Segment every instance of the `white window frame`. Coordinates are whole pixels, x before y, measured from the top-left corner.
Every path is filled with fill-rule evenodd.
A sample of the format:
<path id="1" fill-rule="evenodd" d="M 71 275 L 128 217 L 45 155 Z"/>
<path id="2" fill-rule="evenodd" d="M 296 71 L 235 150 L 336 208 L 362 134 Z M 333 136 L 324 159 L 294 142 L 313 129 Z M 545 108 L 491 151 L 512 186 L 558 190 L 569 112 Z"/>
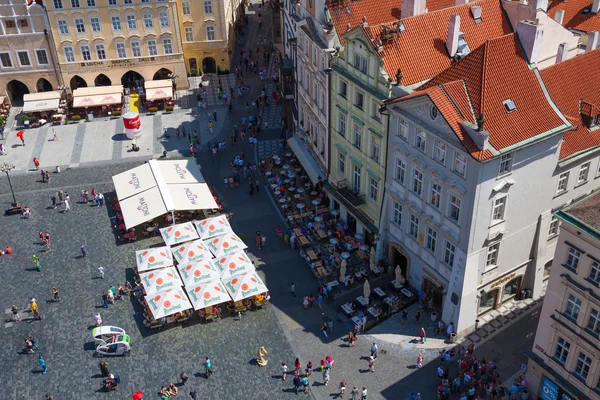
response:
<path id="1" fill-rule="evenodd" d="M 8 61 L 10 62 L 10 66 L 6 67 L 1 59 L 0 58 L 0 62 L 1 68 L 6 69 L 14 69 L 15 67 L 15 65 L 12 59 L 12 56 L 10 52 L 0 52 L 0 54 L 7 54 L 8 56 Z"/>
<path id="2" fill-rule="evenodd" d="M 565 193 L 568 189 L 569 171 L 560 174 L 558 179 L 557 186 L 557 194 Z"/>
<path id="3" fill-rule="evenodd" d="M 453 268 L 454 259 L 456 255 L 456 247 L 453 243 L 446 239 L 444 247 L 444 252 L 442 260 L 444 264 L 450 268 Z"/>
<path id="4" fill-rule="evenodd" d="M 592 359 L 582 352 L 580 352 L 575 366 L 574 373 L 578 376 L 585 381 L 588 378 L 592 363 L 593 363 Z"/>
<path id="5" fill-rule="evenodd" d="M 564 314 L 570 318 L 576 321 L 581 313 L 581 309 L 582 303 L 580 299 L 572 294 L 569 294 L 567 300 L 565 309 Z"/>
<path id="6" fill-rule="evenodd" d="M 347 122 L 347 117 L 346 113 L 345 113 L 340 110 L 339 113 L 339 117 L 338 126 L 339 130 L 338 131 L 340 135 L 344 137 L 346 136 Z"/>
<path id="7" fill-rule="evenodd" d="M 354 128 L 353 132 L 354 132 L 352 145 L 353 144 L 356 148 L 361 149 L 362 147 L 362 132 L 363 126 L 355 122 L 354 124 Z"/>
<path id="8" fill-rule="evenodd" d="M 345 170 L 346 162 L 346 154 L 340 151 L 339 150 L 338 163 L 338 172 L 341 176 L 345 176 L 346 168 Z"/>
<path id="9" fill-rule="evenodd" d="M 216 39 L 215 27 L 211 25 L 207 25 L 209 26 L 206 26 L 206 33 L 207 41 L 215 41 Z"/>
<path id="10" fill-rule="evenodd" d="M 58 19 L 57 21 L 57 25 L 59 32 L 60 35 L 69 35 L 69 24 L 67 20 L 65 19 Z"/>
<path id="11" fill-rule="evenodd" d="M 191 5 L 189 0 L 186 0 L 182 1 L 182 15 L 191 15 Z"/>
<path id="12" fill-rule="evenodd" d="M 72 46 L 64 46 L 63 49 L 64 54 L 66 62 L 74 62 L 76 61 L 75 56 L 75 54 Z"/>
<path id="13" fill-rule="evenodd" d="M 399 183 L 403 185 L 405 184 L 406 170 L 406 164 L 398 157 L 396 157 L 395 162 L 395 180 L 399 182 Z"/>
<path id="14" fill-rule="evenodd" d="M 586 183 L 588 180 L 589 173 L 590 167 L 590 162 L 588 162 L 581 165 L 579 170 L 577 182 L 578 185 Z"/>
<path id="15" fill-rule="evenodd" d="M 45 66 L 50 64 L 49 58 L 48 55 L 48 51 L 45 49 L 34 49 L 35 56 L 37 64 L 40 66 Z M 45 63 L 40 61 L 39 52 L 43 52 L 46 61 Z"/>
<path id="16" fill-rule="evenodd" d="M 132 57 L 142 57 L 141 44 L 139 41 L 132 41 L 131 43 Z"/>
<path id="17" fill-rule="evenodd" d="M 95 50 L 97 59 L 101 60 L 107 58 L 106 55 L 106 49 L 104 44 L 100 43 L 95 45 Z"/>
<path id="18" fill-rule="evenodd" d="M 148 55 L 150 56 L 154 56 L 158 55 L 157 47 L 157 43 L 156 40 L 149 40 L 147 41 Z"/>
<path id="19" fill-rule="evenodd" d="M 426 249 L 430 251 L 431 253 L 435 255 L 435 253 L 437 246 L 437 231 L 432 228 L 429 225 L 427 228 L 426 242 L 425 245 Z"/>
<path id="20" fill-rule="evenodd" d="M 365 100 L 364 93 L 358 90 L 355 90 L 355 102 L 354 104 L 358 109 L 363 110 L 364 108 L 364 102 Z M 359 101 L 360 98 L 360 103 Z"/>
<path id="21" fill-rule="evenodd" d="M 427 135 L 422 131 L 418 131 L 415 137 L 415 148 L 416 148 L 423 153 L 425 153 L 426 149 L 426 145 Z"/>
<path id="22" fill-rule="evenodd" d="M 596 285 L 600 284 L 600 263 L 596 262 L 597 261 L 592 261 L 590 268 L 590 272 L 588 275 L 587 279 L 590 281 L 595 283 Z"/>
<path id="23" fill-rule="evenodd" d="M 15 50 L 17 60 L 20 67 L 25 68 L 30 68 L 34 65 L 32 65 L 32 61 L 28 50 L 17 50 L 16 52 Z M 30 63 L 27 65 L 22 64 L 20 56 L 19 55 L 21 54 L 26 54 L 27 56 L 27 61 Z"/>
<path id="24" fill-rule="evenodd" d="M 403 207 L 402 205 L 394 201 L 393 204 L 392 209 L 393 223 L 400 227 L 401 227 L 402 223 L 402 219 Z"/>
<path id="25" fill-rule="evenodd" d="M 360 71 L 365 74 L 367 74 L 368 69 L 367 62 L 367 58 L 366 58 L 359 54 L 355 52 L 354 55 L 354 62 L 353 66 Z"/>
<path id="26" fill-rule="evenodd" d="M 414 240 L 418 240 L 419 227 L 420 221 L 419 217 L 412 213 L 411 212 L 409 219 L 408 235 Z"/>
<path id="27" fill-rule="evenodd" d="M 581 252 L 580 252 L 576 249 L 572 247 L 569 247 L 569 251 L 567 255 L 567 259 L 565 262 L 565 266 L 571 269 L 576 271 L 581 257 Z"/>
<path id="28" fill-rule="evenodd" d="M 159 26 L 162 28 L 166 28 L 170 27 L 170 22 L 169 13 L 166 11 L 160 11 L 158 14 Z"/>
<path id="29" fill-rule="evenodd" d="M 86 44 L 87 45 L 80 45 L 80 51 L 83 61 L 88 61 L 92 60 L 92 55 L 90 47 Z M 86 56 L 87 53 L 87 58 Z"/>
<path id="30" fill-rule="evenodd" d="M 504 195 L 505 196 L 499 196 L 494 198 L 492 206 L 492 224 L 498 223 L 504 221 L 505 219 L 508 196 Z"/>
<path id="31" fill-rule="evenodd" d="M 548 231 L 548 238 L 552 238 L 556 236 L 558 233 L 559 222 L 558 218 L 554 215 L 552 215 Z"/>
<path id="32" fill-rule="evenodd" d="M 498 256 L 499 252 L 500 242 L 496 242 L 488 246 L 487 250 L 486 261 L 486 267 L 493 267 L 498 265 Z"/>
<path id="33" fill-rule="evenodd" d="M 590 333 L 598 337 L 600 337 L 600 312 L 596 309 L 592 308 L 589 315 L 588 320 L 588 322 L 586 326 L 586 330 Z"/>
<path id="34" fill-rule="evenodd" d="M 436 140 L 435 143 L 434 155 L 434 159 L 443 165 L 445 165 L 447 149 L 447 145 L 440 140 Z"/>
<path id="35" fill-rule="evenodd" d="M 371 142 L 371 159 L 378 163 L 379 163 L 380 159 L 380 145 L 379 140 L 376 136 L 372 135 Z"/>
<path id="36" fill-rule="evenodd" d="M 109 6 L 117 6 L 118 4 L 118 0 L 108 0 L 107 2 Z"/>
<path id="37" fill-rule="evenodd" d="M 54 9 L 62 9 L 64 8 L 63 1 L 61 0 L 53 0 L 53 3 Z"/>
<path id="38" fill-rule="evenodd" d="M 185 41 L 188 42 L 192 42 L 194 41 L 193 32 L 193 27 L 187 26 L 185 26 L 184 29 L 184 33 Z"/>
<path id="39" fill-rule="evenodd" d="M 204 0 L 204 13 L 207 14 L 213 14 L 213 5 L 212 0 Z"/>
<path id="40" fill-rule="evenodd" d="M 361 188 L 362 172 L 362 168 L 356 164 L 353 163 L 352 182 L 352 189 L 356 194 L 360 193 Z"/>
<path id="41" fill-rule="evenodd" d="M 71 8 L 81 8 L 81 4 L 80 0 L 70 0 Z"/>
<path id="42" fill-rule="evenodd" d="M 441 200 L 442 186 L 440 182 L 433 180 L 432 179 L 431 185 L 430 196 L 430 200 L 429 198 L 430 203 L 434 208 L 438 209 L 440 208 Z"/>
<path id="43" fill-rule="evenodd" d="M 173 54 L 173 42 L 171 38 L 164 38 L 162 41 L 163 49 L 163 53 L 166 54 Z"/>
<path id="44" fill-rule="evenodd" d="M 128 30 L 136 30 L 138 29 L 137 20 L 137 16 L 134 14 L 127 14 L 126 17 L 126 19 Z"/>
<path id="45" fill-rule="evenodd" d="M 373 177 L 369 175 L 369 199 L 372 201 L 376 203 L 378 198 L 378 191 L 379 181 Z"/>
<path id="46" fill-rule="evenodd" d="M 449 218 L 457 223 L 460 219 L 461 212 L 462 200 L 459 196 L 453 193 L 450 193 L 449 198 L 449 207 L 448 216 Z"/>
<path id="47" fill-rule="evenodd" d="M 100 32 L 103 30 L 102 29 L 99 16 L 91 16 L 90 19 L 90 25 L 92 32 Z"/>
<path id="48" fill-rule="evenodd" d="M 513 154 L 514 153 L 509 153 L 502 155 L 502 156 L 500 160 L 499 171 L 498 176 L 503 176 L 508 174 L 512 172 Z"/>
<path id="49" fill-rule="evenodd" d="M 397 136 L 406 141 L 408 141 L 409 124 L 402 118 L 398 118 L 398 125 L 396 135 Z"/>
<path id="50" fill-rule="evenodd" d="M 126 47 L 124 42 L 117 42 L 116 44 L 115 42 L 115 47 L 117 55 L 117 58 L 121 59 L 126 58 L 127 58 L 127 54 Z"/>
<path id="51" fill-rule="evenodd" d="M 154 15 L 151 13 L 143 13 L 142 16 L 143 21 L 144 25 L 144 29 L 154 29 Z"/>
<path id="52" fill-rule="evenodd" d="M 120 15 L 118 15 L 112 14 L 111 16 L 110 14 L 111 27 L 113 31 L 122 31 L 122 23 Z"/>
<path id="53" fill-rule="evenodd" d="M 338 94 L 342 97 L 346 99 L 347 97 L 348 87 L 347 82 L 341 79 L 339 81 L 339 90 Z M 342 90 L 343 89 L 345 90 Z"/>
<path id="54" fill-rule="evenodd" d="M 454 172 L 455 172 L 460 176 L 464 178 L 466 175 L 467 158 L 462 154 L 457 152 L 455 154 Z"/>
<path id="55" fill-rule="evenodd" d="M 86 33 L 86 29 L 85 22 L 84 18 L 80 17 L 75 17 L 74 20 L 75 32 L 78 34 L 84 34 Z"/>
<path id="56" fill-rule="evenodd" d="M 555 361 L 564 366 L 568 358 L 569 353 L 570 349 L 570 343 L 563 338 L 559 337 L 556 344 L 555 351 L 553 358 Z"/>
<path id="57" fill-rule="evenodd" d="M 423 173 L 419 170 L 415 168 L 413 171 L 413 173 L 412 192 L 416 194 L 417 196 L 422 197 L 423 179 Z"/>

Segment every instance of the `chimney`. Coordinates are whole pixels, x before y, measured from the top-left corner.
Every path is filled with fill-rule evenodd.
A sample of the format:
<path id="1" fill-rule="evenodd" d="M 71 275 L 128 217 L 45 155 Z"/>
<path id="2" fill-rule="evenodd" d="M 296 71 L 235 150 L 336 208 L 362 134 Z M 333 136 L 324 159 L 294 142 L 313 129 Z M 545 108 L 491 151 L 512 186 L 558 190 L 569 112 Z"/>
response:
<path id="1" fill-rule="evenodd" d="M 599 33 L 598 31 L 594 31 L 589 34 L 588 40 L 585 52 L 587 52 L 586 53 L 595 49 L 598 47 Z"/>
<path id="2" fill-rule="evenodd" d="M 534 11 L 541 10 L 545 12 L 547 12 L 548 8 L 548 0 L 531 0 L 530 4 L 532 7 Z"/>
<path id="3" fill-rule="evenodd" d="M 594 14 L 597 14 L 600 10 L 600 0 L 594 0 L 592 4 L 591 12 Z"/>
<path id="4" fill-rule="evenodd" d="M 450 57 L 454 57 L 456 55 L 458 48 L 459 37 L 460 27 L 460 16 L 456 14 L 455 15 L 451 15 L 448 28 L 448 32 L 446 44 L 446 47 Z"/>
<path id="5" fill-rule="evenodd" d="M 401 18 L 405 18 L 423 14 L 427 12 L 426 5 L 426 0 L 403 0 L 402 3 L 401 14 Z"/>
<path id="6" fill-rule="evenodd" d="M 540 24 L 539 20 L 533 21 L 529 20 L 525 20 L 518 23 L 517 30 L 517 36 L 529 63 L 534 65 L 538 61 L 542 44 L 544 32 L 543 25 Z"/>
<path id="7" fill-rule="evenodd" d="M 565 42 L 558 45 L 558 51 L 556 57 L 556 63 L 560 63 L 568 58 L 568 44 Z"/>
<path id="8" fill-rule="evenodd" d="M 558 9 L 555 14 L 554 20 L 561 25 L 563 25 L 564 14 L 564 10 L 560 9 Z"/>
<path id="9" fill-rule="evenodd" d="M 470 1 L 468 0 L 456 0 L 456 6 L 467 4 Z"/>

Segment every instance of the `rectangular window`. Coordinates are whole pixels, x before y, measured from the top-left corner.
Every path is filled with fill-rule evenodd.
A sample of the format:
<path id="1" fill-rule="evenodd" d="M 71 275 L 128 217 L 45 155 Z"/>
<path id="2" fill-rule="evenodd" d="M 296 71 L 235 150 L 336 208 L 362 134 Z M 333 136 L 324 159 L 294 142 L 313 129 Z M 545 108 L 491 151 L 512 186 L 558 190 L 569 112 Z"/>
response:
<path id="1" fill-rule="evenodd" d="M 317 65 L 317 50 L 316 46 L 313 46 L 313 63 L 316 67 Z"/>
<path id="2" fill-rule="evenodd" d="M 144 28 L 149 29 L 153 28 L 154 21 L 153 20 L 153 15 L 150 13 L 144 13 L 143 16 Z"/>
<path id="3" fill-rule="evenodd" d="M 106 58 L 105 48 L 103 44 L 98 44 L 95 46 L 97 57 L 97 58 L 101 60 Z"/>
<path id="4" fill-rule="evenodd" d="M 127 25 L 129 30 L 136 30 L 137 28 L 137 16 L 134 14 L 128 14 L 126 17 Z"/>
<path id="5" fill-rule="evenodd" d="M 142 5 L 143 4 L 146 3 L 150 3 L 150 0 L 141 0 Z"/>
<path id="6" fill-rule="evenodd" d="M 66 62 L 74 62 L 75 60 L 74 52 L 72 47 L 68 46 L 63 48 L 65 49 L 64 50 Z"/>
<path id="7" fill-rule="evenodd" d="M 492 266 L 494 266 L 498 264 L 498 255 L 500 242 L 493 244 L 489 246 L 487 252 L 486 265 L 487 267 Z"/>
<path id="8" fill-rule="evenodd" d="M 379 162 L 380 148 L 379 141 L 374 137 L 372 137 L 372 144 L 371 153 L 371 157 L 374 161 Z"/>
<path id="9" fill-rule="evenodd" d="M 600 264 L 597 262 L 593 261 L 591 264 L 590 275 L 589 273 L 588 279 L 593 282 L 597 284 L 600 284 Z"/>
<path id="10" fill-rule="evenodd" d="M 362 137 L 362 126 L 359 125 L 355 123 L 354 126 L 354 138 L 353 143 L 356 148 L 361 149 Z"/>
<path id="11" fill-rule="evenodd" d="M 71 7 L 74 8 L 79 8 L 81 7 L 80 2 L 79 0 L 71 0 Z"/>
<path id="12" fill-rule="evenodd" d="M 185 15 L 191 15 L 191 10 L 190 1 L 183 1 L 182 4 L 182 14 Z"/>
<path id="13" fill-rule="evenodd" d="M 90 19 L 90 23 L 92 30 L 92 32 L 101 32 L 101 26 L 99 17 L 91 17 Z"/>
<path id="14" fill-rule="evenodd" d="M 406 166 L 404 162 L 398 158 L 396 158 L 395 179 L 401 183 L 402 184 L 404 184 L 405 180 L 405 174 Z"/>
<path id="15" fill-rule="evenodd" d="M 446 145 L 442 142 L 438 140 L 436 140 L 435 147 L 435 152 L 434 157 L 436 160 L 442 164 L 445 164 L 446 150 Z"/>
<path id="16" fill-rule="evenodd" d="M 395 202 L 393 204 L 393 221 L 396 225 L 401 226 L 402 220 L 402 213 L 403 209 L 401 205 L 399 203 Z"/>
<path id="17" fill-rule="evenodd" d="M 408 132 L 409 126 L 407 122 L 403 119 L 399 117 L 398 127 L 396 135 L 401 138 L 407 141 L 408 139 Z"/>
<path id="18" fill-rule="evenodd" d="M 591 363 L 592 365 L 592 359 L 584 354 L 585 353 L 580 352 L 575 369 L 575 374 L 576 374 L 584 380 L 586 380 L 589 374 Z"/>
<path id="19" fill-rule="evenodd" d="M 308 96 L 309 94 L 310 96 L 310 78 L 309 71 L 306 71 L 305 78 L 304 86 Z"/>
<path id="20" fill-rule="evenodd" d="M 347 84 L 345 81 L 341 80 L 339 82 L 339 95 L 344 98 L 347 98 Z"/>
<path id="21" fill-rule="evenodd" d="M 53 4 L 55 9 L 63 9 L 63 4 L 62 0 L 53 0 Z"/>
<path id="22" fill-rule="evenodd" d="M 14 20 L 5 20 L 5 27 L 8 28 L 15 28 L 16 26 L 16 24 Z"/>
<path id="23" fill-rule="evenodd" d="M 169 16 L 168 12 L 159 12 L 158 15 L 160 27 L 169 27 L 170 25 Z"/>
<path id="24" fill-rule="evenodd" d="M 121 20 L 119 15 L 113 15 L 111 16 L 112 28 L 113 30 L 118 31 L 122 30 Z"/>
<path id="25" fill-rule="evenodd" d="M 133 4 L 133 0 L 124 0 L 124 5 L 131 5 Z"/>
<path id="26" fill-rule="evenodd" d="M 46 50 L 44 49 L 37 49 L 39 50 L 35 50 L 35 53 L 38 65 L 47 65 L 50 63 L 49 62 Z"/>
<path id="27" fill-rule="evenodd" d="M 421 131 L 422 132 L 418 132 L 415 138 L 415 147 L 424 153 L 425 152 L 426 144 L 426 137 L 425 133 Z"/>
<path id="28" fill-rule="evenodd" d="M 455 160 L 454 171 L 459 175 L 463 177 L 465 177 L 466 171 L 466 164 L 467 162 L 466 157 L 461 154 L 457 153 L 455 155 Z"/>
<path id="29" fill-rule="evenodd" d="M 78 33 L 85 33 L 85 26 L 84 19 L 82 18 L 75 18 L 74 21 L 77 34 Z"/>
<path id="30" fill-rule="evenodd" d="M 344 138 L 346 134 L 346 114 L 340 111 L 339 114 L 339 132 Z"/>
<path id="31" fill-rule="evenodd" d="M 91 59 L 91 54 L 90 47 L 87 45 L 81 45 L 80 48 L 81 53 L 84 61 L 90 61 Z"/>
<path id="32" fill-rule="evenodd" d="M 157 45 L 155 40 L 148 40 L 147 44 L 148 48 L 148 53 L 150 56 L 154 56 L 157 55 Z"/>
<path id="33" fill-rule="evenodd" d="M 214 26 L 207 26 L 206 29 L 207 35 L 207 39 L 208 41 L 212 41 L 216 40 L 215 37 L 215 30 Z"/>
<path id="34" fill-rule="evenodd" d="M 18 51 L 16 52 L 19 62 L 20 66 L 27 67 L 31 66 L 31 62 L 29 57 L 29 53 L 26 51 Z"/>
<path id="35" fill-rule="evenodd" d="M 126 52 L 125 45 L 124 43 L 116 43 L 117 57 L 120 58 L 126 58 L 127 56 Z"/>
<path id="36" fill-rule="evenodd" d="M 96 7 L 96 0 L 87 0 L 87 7 Z"/>
<path id="37" fill-rule="evenodd" d="M 597 309 L 592 309 L 590 313 L 590 314 L 587 326 L 587 330 L 597 336 L 600 336 L 600 314 Z"/>
<path id="38" fill-rule="evenodd" d="M 450 196 L 450 206 L 449 215 L 450 219 L 451 219 L 457 222 L 459 219 L 460 215 L 461 199 L 456 196 L 452 194 Z"/>
<path id="39" fill-rule="evenodd" d="M 577 320 L 581 307 L 581 300 L 574 296 L 575 295 L 570 294 L 568 298 L 566 307 L 565 311 L 565 315 L 566 315 L 575 320 Z"/>
<path id="40" fill-rule="evenodd" d="M 141 57 L 141 49 L 140 42 L 131 42 L 131 46 L 132 54 L 133 57 Z"/>
<path id="41" fill-rule="evenodd" d="M 68 23 L 67 20 L 58 20 L 57 22 L 59 30 L 59 33 L 62 35 L 68 35 L 69 33 Z"/>
<path id="42" fill-rule="evenodd" d="M 353 190 L 356 194 L 360 193 L 361 185 L 361 169 L 358 165 L 354 165 L 353 170 Z"/>
<path id="43" fill-rule="evenodd" d="M 582 165 L 581 166 L 579 171 L 577 183 L 580 184 L 586 182 L 588 178 L 590 164 L 589 162 Z"/>
<path id="44" fill-rule="evenodd" d="M 19 27 L 28 27 L 28 21 L 25 19 L 19 19 L 18 22 Z"/>
<path id="45" fill-rule="evenodd" d="M 409 229 L 409 234 L 413 239 L 417 240 L 418 236 L 419 228 L 419 218 L 413 214 L 410 214 Z"/>
<path id="46" fill-rule="evenodd" d="M 553 215 L 551 219 L 551 220 L 548 232 L 548 237 L 550 238 L 555 236 L 556 235 L 557 235 L 558 230 L 559 222 L 557 217 Z"/>
<path id="47" fill-rule="evenodd" d="M 356 53 L 354 55 L 354 67 L 358 69 L 362 72 L 366 74 L 367 72 L 367 59 L 363 57 Z"/>
<path id="48" fill-rule="evenodd" d="M 512 153 L 510 153 L 502 156 L 501 158 L 499 170 L 499 176 L 504 175 L 512 171 Z"/>
<path id="49" fill-rule="evenodd" d="M 164 41 L 163 42 L 164 54 L 173 54 L 172 41 L 170 38 L 166 38 L 162 40 Z"/>
<path id="50" fill-rule="evenodd" d="M 345 154 L 340 152 L 339 154 L 338 163 L 338 171 L 340 175 L 345 176 L 345 168 L 346 158 Z"/>
<path id="51" fill-rule="evenodd" d="M 496 198 L 493 203 L 492 223 L 498 222 L 504 220 L 507 196 L 502 196 L 504 197 Z"/>
<path id="52" fill-rule="evenodd" d="M 560 175 L 558 180 L 557 189 L 557 193 L 562 193 L 566 191 L 568 182 L 569 172 L 565 172 Z"/>
<path id="53" fill-rule="evenodd" d="M 323 73 L 326 68 L 325 63 L 325 56 L 323 55 L 321 55 L 321 72 Z"/>
<path id="54" fill-rule="evenodd" d="M 437 231 L 433 230 L 431 227 L 427 227 L 427 235 L 426 248 L 433 253 L 435 253 L 437 241 Z"/>
<path id="55" fill-rule="evenodd" d="M 554 358 L 556 361 L 563 365 L 565 365 L 569 353 L 570 347 L 570 343 L 559 337 L 558 341 L 557 341 L 555 353 Z"/>
<path id="56" fill-rule="evenodd" d="M 579 251 L 573 248 L 570 248 L 567 259 L 565 265 L 571 269 L 575 270 L 577 269 L 581 254 Z"/>
<path id="57" fill-rule="evenodd" d="M 316 80 L 313 83 L 313 100 L 316 104 L 317 103 L 318 95 L 318 84 Z"/>
<path id="58" fill-rule="evenodd" d="M 10 54 L 11 53 L 5 52 L 1 53 L 0 54 L 0 62 L 3 68 L 13 68 L 13 66 Z"/>
<path id="59" fill-rule="evenodd" d="M 446 241 L 445 245 L 443 262 L 452 269 L 453 266 L 456 249 L 454 245 L 448 241 Z"/>
<path id="60" fill-rule="evenodd" d="M 377 121 L 380 122 L 381 120 L 379 110 L 379 106 L 377 102 L 373 101 L 372 102 L 372 108 L 371 117 Z"/>
<path id="61" fill-rule="evenodd" d="M 108 0 L 108 5 L 110 6 L 114 6 L 118 5 L 118 0 Z"/>
<path id="62" fill-rule="evenodd" d="M 420 198 L 422 194 L 422 190 L 423 176 L 421 172 L 417 170 L 414 170 L 413 181 L 413 192 L 419 196 Z"/>
<path id="63" fill-rule="evenodd" d="M 191 27 L 186 27 L 184 28 L 185 34 L 185 40 L 188 42 L 193 42 L 193 28 Z"/>
<path id="64" fill-rule="evenodd" d="M 363 110 L 364 100 L 364 96 L 362 92 L 356 91 L 355 96 L 355 106 L 361 110 Z"/>
<path id="65" fill-rule="evenodd" d="M 204 0 L 204 13 L 207 14 L 213 14 L 213 9 L 212 0 Z"/>
<path id="66" fill-rule="evenodd" d="M 371 177 L 369 177 L 369 197 L 372 201 L 377 202 L 378 194 L 378 184 L 379 182 L 375 179 Z"/>
<path id="67" fill-rule="evenodd" d="M 432 182 L 431 187 L 431 196 L 430 201 L 431 205 L 438 209 L 439 209 L 440 205 L 441 197 L 441 192 L 442 188 L 440 183 L 436 182 Z"/>
<path id="68" fill-rule="evenodd" d="M 320 107 L 323 112 L 325 109 L 325 91 L 322 91 L 321 96 L 321 105 Z"/>

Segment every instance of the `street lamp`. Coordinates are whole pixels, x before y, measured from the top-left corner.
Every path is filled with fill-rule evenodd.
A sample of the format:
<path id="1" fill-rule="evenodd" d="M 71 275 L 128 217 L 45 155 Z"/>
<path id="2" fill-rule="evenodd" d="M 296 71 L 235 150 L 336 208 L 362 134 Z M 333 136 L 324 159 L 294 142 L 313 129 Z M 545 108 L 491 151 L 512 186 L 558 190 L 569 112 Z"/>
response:
<path id="1" fill-rule="evenodd" d="M 6 173 L 6 174 L 11 192 L 13 199 L 13 207 L 16 207 L 17 204 L 15 196 L 10 178 L 9 173 L 11 171 L 16 168 L 15 165 L 12 165 L 6 162 L 4 162 L 4 164 L 0 166 L 0 171 Z"/>

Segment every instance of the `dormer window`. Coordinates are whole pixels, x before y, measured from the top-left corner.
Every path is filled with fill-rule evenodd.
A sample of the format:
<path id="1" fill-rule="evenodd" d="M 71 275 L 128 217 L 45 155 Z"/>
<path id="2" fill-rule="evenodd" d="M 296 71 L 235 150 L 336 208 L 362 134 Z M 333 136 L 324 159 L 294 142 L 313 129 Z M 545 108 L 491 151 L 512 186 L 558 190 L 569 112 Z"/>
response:
<path id="1" fill-rule="evenodd" d="M 592 123 L 594 125 L 598 126 L 600 121 L 600 114 L 598 115 L 597 115 L 593 118 Z"/>
<path id="2" fill-rule="evenodd" d="M 502 101 L 508 113 L 512 112 L 516 110 L 516 107 L 512 99 L 507 99 Z"/>

